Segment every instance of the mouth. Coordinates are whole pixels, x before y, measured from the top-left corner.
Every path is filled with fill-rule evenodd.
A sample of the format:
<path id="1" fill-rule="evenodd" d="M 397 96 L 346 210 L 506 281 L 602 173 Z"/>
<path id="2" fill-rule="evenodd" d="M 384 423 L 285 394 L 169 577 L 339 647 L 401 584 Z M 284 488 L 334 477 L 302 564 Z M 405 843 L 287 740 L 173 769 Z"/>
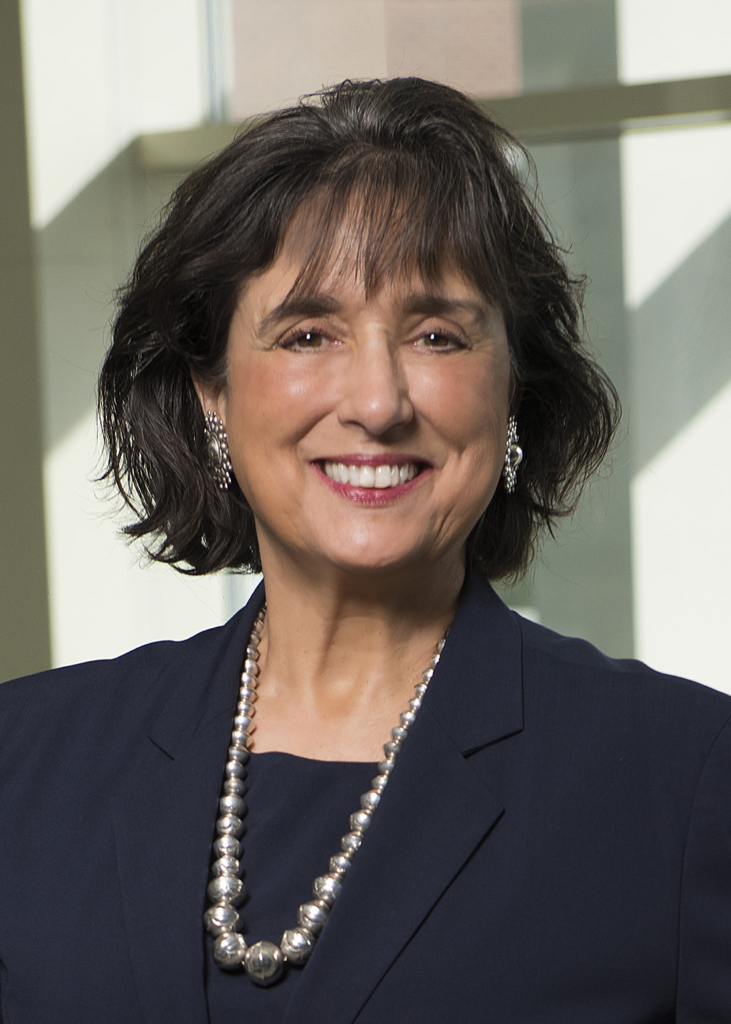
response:
<path id="1" fill-rule="evenodd" d="M 323 473 L 334 482 L 367 490 L 387 490 L 412 481 L 427 468 L 428 463 L 416 461 L 381 462 L 377 460 L 336 462 L 329 459 L 322 459 L 317 464 Z"/>

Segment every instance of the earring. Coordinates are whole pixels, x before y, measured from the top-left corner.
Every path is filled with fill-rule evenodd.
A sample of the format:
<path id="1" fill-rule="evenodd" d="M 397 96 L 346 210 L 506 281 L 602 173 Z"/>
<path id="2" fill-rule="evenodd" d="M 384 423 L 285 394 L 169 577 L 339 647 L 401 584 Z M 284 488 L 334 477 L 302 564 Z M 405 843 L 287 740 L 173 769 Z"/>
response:
<path id="1" fill-rule="evenodd" d="M 232 479 L 232 466 L 226 432 L 223 424 L 214 411 L 207 411 L 205 418 L 204 433 L 208 466 L 215 482 L 220 490 L 228 490 Z"/>
<path id="2" fill-rule="evenodd" d="M 519 444 L 516 418 L 511 415 L 508 421 L 505 461 L 503 471 L 503 476 L 505 483 L 505 489 L 508 494 L 513 493 L 515 486 L 517 470 L 523 458 L 523 451 Z"/>

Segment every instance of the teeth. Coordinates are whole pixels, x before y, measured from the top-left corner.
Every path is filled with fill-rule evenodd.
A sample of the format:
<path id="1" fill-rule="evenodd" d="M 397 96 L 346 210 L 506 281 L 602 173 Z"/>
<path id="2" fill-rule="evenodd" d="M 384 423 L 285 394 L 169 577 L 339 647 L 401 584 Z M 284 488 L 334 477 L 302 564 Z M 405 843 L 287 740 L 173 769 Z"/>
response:
<path id="1" fill-rule="evenodd" d="M 418 471 L 415 464 L 392 465 L 386 464 L 375 466 L 365 465 L 361 466 L 325 461 L 322 465 L 327 476 L 337 482 L 368 489 L 376 488 L 383 489 L 394 487 L 411 480 L 416 476 Z"/>

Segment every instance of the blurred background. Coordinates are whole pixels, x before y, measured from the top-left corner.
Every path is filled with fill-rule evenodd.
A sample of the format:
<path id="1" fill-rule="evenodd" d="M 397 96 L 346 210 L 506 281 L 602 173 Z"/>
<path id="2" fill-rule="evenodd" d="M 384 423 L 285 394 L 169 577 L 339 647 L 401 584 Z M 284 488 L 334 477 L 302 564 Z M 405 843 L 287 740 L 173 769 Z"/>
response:
<path id="1" fill-rule="evenodd" d="M 731 692 L 728 650 L 731 568 L 731 6 L 728 0 L 4 0 L 0 6 L 0 611 L 0 680 L 47 667 L 113 655 L 153 639 L 182 637 L 221 622 L 244 602 L 253 582 L 244 576 L 193 579 L 153 565 L 119 539 L 117 505 L 93 482 L 100 463 L 94 410 L 96 374 L 106 346 L 115 289 L 124 281 L 143 236 L 181 177 L 232 138 L 242 120 L 344 78 L 422 75 L 464 89 L 524 141 L 535 158 L 546 211 L 577 272 L 589 273 L 588 330 L 599 357 L 621 392 L 625 410 L 623 439 L 575 518 L 550 539 L 527 582 L 505 595 L 510 603 L 551 628 L 587 638 L 611 655 L 630 656 Z"/>

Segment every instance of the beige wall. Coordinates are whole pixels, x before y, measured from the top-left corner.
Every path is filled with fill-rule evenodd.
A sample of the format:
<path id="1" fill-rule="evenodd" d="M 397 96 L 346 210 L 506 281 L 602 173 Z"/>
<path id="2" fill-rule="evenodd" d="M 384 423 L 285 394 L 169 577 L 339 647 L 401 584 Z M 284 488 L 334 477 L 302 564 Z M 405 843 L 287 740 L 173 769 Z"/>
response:
<path id="1" fill-rule="evenodd" d="M 229 113 L 235 119 L 296 102 L 301 95 L 344 79 L 417 75 L 444 81 L 475 95 L 494 96 L 517 93 L 522 85 L 519 0 L 266 0 L 231 0 L 233 51 L 233 78 Z"/>

